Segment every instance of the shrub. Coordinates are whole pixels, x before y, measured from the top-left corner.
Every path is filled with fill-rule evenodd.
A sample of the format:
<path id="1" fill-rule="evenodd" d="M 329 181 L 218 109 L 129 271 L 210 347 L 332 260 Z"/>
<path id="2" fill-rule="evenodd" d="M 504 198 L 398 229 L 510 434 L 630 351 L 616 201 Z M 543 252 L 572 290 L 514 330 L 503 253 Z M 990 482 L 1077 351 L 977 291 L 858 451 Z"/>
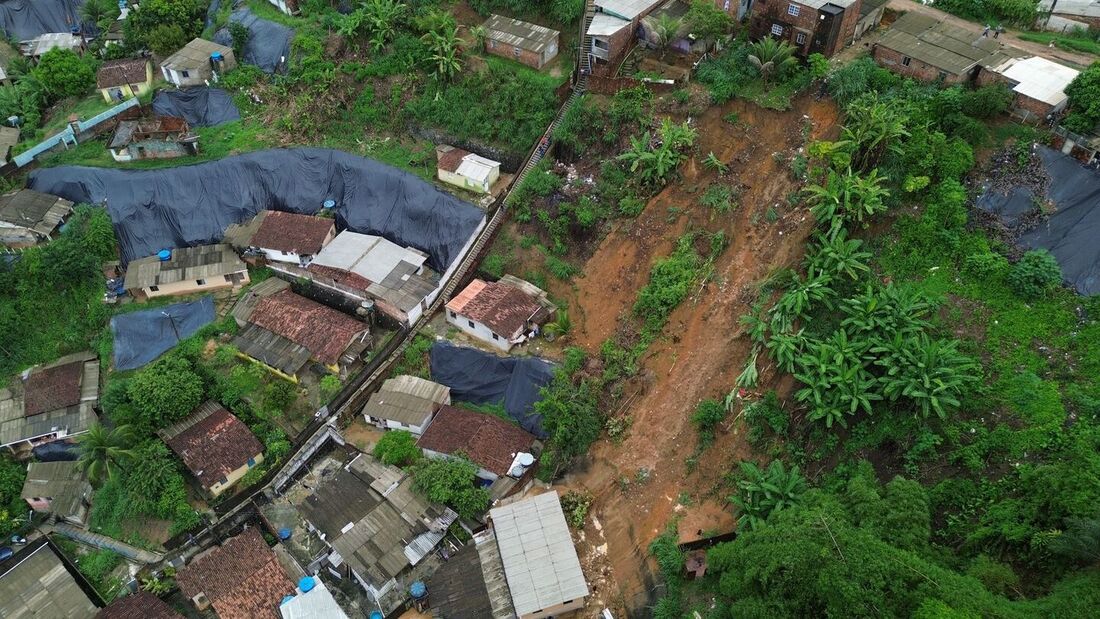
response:
<path id="1" fill-rule="evenodd" d="M 129 381 L 128 388 L 129 397 L 138 413 L 146 419 L 153 428 L 162 428 L 181 420 L 202 403 L 204 392 L 203 380 L 195 372 L 192 365 L 188 360 L 176 355 L 170 355 L 157 361 L 140 371 Z"/>
<path id="2" fill-rule="evenodd" d="M 329 402 L 341 390 L 342 385 L 338 377 L 334 375 L 328 374 L 320 379 L 319 383 L 320 397 L 322 402 Z"/>
<path id="3" fill-rule="evenodd" d="M 763 399 L 754 401 L 744 406 L 744 416 L 749 429 L 749 439 L 755 442 L 764 436 L 765 432 L 769 431 L 779 436 L 786 436 L 790 425 L 790 416 L 782 407 L 775 391 L 769 391 Z"/>
<path id="4" fill-rule="evenodd" d="M 1006 258 L 999 254 L 990 251 L 968 255 L 963 262 L 963 270 L 977 280 L 997 280 L 1004 276 L 1009 270 L 1009 264 Z"/>
<path id="5" fill-rule="evenodd" d="M 70 49 L 54 48 L 44 54 L 38 65 L 32 72 L 33 76 L 39 81 L 51 100 L 81 96 L 89 92 L 95 84 L 95 74 L 91 66 L 83 59 Z"/>
<path id="6" fill-rule="evenodd" d="M 1021 298 L 1030 301 L 1036 300 L 1053 289 L 1062 282 L 1063 277 L 1061 269 L 1053 255 L 1044 249 L 1029 250 L 1010 270 L 1007 277 L 1008 286 Z"/>
<path id="7" fill-rule="evenodd" d="M 724 405 L 720 402 L 708 399 L 700 402 L 697 406 L 691 420 L 695 424 L 700 436 L 700 442 L 702 446 L 706 446 L 713 442 L 716 428 L 725 418 L 727 411 Z"/>
<path id="8" fill-rule="evenodd" d="M 379 440 L 372 451 L 375 458 L 381 460 L 384 464 L 403 467 L 413 463 L 420 458 L 421 453 L 416 444 L 416 439 L 410 432 L 402 430 L 387 431 Z"/>
<path id="9" fill-rule="evenodd" d="M 489 494 L 486 489 L 475 487 L 477 466 L 466 458 L 445 458 L 441 459 L 424 459 L 412 468 L 414 487 L 431 501 L 448 505 L 452 508 L 463 518 L 472 519 L 484 512 L 489 503 Z"/>
<path id="10" fill-rule="evenodd" d="M 586 492 L 581 492 L 570 490 L 561 496 L 561 506 L 565 514 L 567 521 L 571 527 L 579 529 L 583 528 L 590 507 L 593 501 L 592 495 Z"/>

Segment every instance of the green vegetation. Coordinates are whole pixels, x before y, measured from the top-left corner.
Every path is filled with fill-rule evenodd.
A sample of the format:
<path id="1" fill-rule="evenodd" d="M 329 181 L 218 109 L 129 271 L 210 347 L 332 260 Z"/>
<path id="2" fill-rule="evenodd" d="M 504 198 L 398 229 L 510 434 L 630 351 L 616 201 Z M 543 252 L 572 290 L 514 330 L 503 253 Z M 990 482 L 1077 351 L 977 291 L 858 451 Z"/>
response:
<path id="1" fill-rule="evenodd" d="M 472 519 L 483 513 L 489 506 L 489 494 L 487 489 L 475 487 L 477 465 L 463 457 L 449 458 L 423 459 L 411 468 L 415 488 L 426 496 L 431 501 L 445 504 L 455 510 L 461 518 Z"/>
<path id="2" fill-rule="evenodd" d="M 583 0 L 470 0 L 469 5 L 480 14 L 485 15 L 504 9 L 513 14 L 530 17 L 541 16 L 546 16 L 562 24 L 574 22 L 583 14 L 584 6 Z"/>
<path id="3" fill-rule="evenodd" d="M 165 57 L 176 51 L 194 38 L 201 34 L 208 4 L 203 0 L 144 0 L 139 11 L 135 11 L 124 23 L 124 32 L 127 49 L 138 50 L 145 46 L 159 56 Z"/>
<path id="4" fill-rule="evenodd" d="M 1048 46 L 1052 41 L 1056 47 L 1067 51 L 1091 54 L 1100 56 L 1100 43 L 1096 39 L 1095 35 L 1090 35 L 1089 31 L 1078 28 L 1078 29 L 1065 33 L 1031 32 L 1022 32 L 1017 35 L 1021 40 L 1040 43 Z"/>
<path id="5" fill-rule="evenodd" d="M 1096 62 L 1079 74 L 1065 90 L 1070 102 L 1069 113 L 1062 122 L 1064 126 L 1075 132 L 1087 134 L 1100 124 L 1100 62 Z"/>
<path id="6" fill-rule="evenodd" d="M 21 464 L 5 456 L 0 458 L 0 535 L 5 539 L 13 532 L 23 525 L 25 520 L 24 516 L 28 510 L 27 504 L 21 497 L 22 488 L 26 477 L 26 468 Z"/>
<path id="7" fill-rule="evenodd" d="M 991 25 L 1009 24 L 1027 28 L 1033 26 L 1038 14 L 1038 0 L 937 0 L 936 8 L 976 22 Z"/>
<path id="8" fill-rule="evenodd" d="M 725 420 L 728 411 L 724 404 L 715 400 L 703 400 L 697 406 L 691 418 L 699 433 L 701 445 L 705 447 L 712 443 L 715 437 L 715 431 L 720 423 Z"/>
<path id="9" fill-rule="evenodd" d="M 416 439 L 410 432 L 403 430 L 392 430 L 385 433 L 376 444 L 373 450 L 374 457 L 387 465 L 403 467 L 412 464 L 420 458 L 421 453 L 416 444 Z"/>
<path id="10" fill-rule="evenodd" d="M 134 436 L 129 426 L 120 426 L 109 429 L 100 424 L 95 424 L 86 433 L 76 438 L 80 453 L 78 464 L 93 485 L 99 486 L 104 481 L 115 477 L 121 464 L 134 456 L 133 446 Z"/>
<path id="11" fill-rule="evenodd" d="M 719 104 L 737 97 L 745 98 L 767 108 L 779 110 L 789 109 L 791 99 L 810 85 L 814 75 L 808 70 L 799 66 L 789 45 L 770 38 L 765 38 L 761 42 L 751 45 L 740 39 L 731 43 L 725 50 L 702 63 L 697 70 L 697 80 L 709 89 L 714 100 Z"/>
<path id="12" fill-rule="evenodd" d="M 593 501 L 593 497 L 589 493 L 570 490 L 561 496 L 561 503 L 562 509 L 570 526 L 576 529 L 583 529 L 589 509 Z"/>
<path id="13" fill-rule="evenodd" d="M 1033 301 L 1049 293 L 1057 286 L 1061 284 L 1063 279 L 1061 269 L 1054 256 L 1047 250 L 1029 250 L 1011 269 L 1008 273 L 1005 280 L 1008 285 L 1018 296 L 1027 301 Z"/>
<path id="14" fill-rule="evenodd" d="M 739 464 L 741 477 L 737 482 L 738 494 L 730 499 L 739 510 L 738 530 L 754 530 L 760 527 L 774 514 L 797 505 L 806 490 L 806 482 L 796 467 L 786 468 L 781 460 L 774 460 L 763 470 L 753 462 L 743 461 Z"/>
<path id="15" fill-rule="evenodd" d="M 33 73 L 47 95 L 48 100 L 56 100 L 68 97 L 80 96 L 87 93 L 95 85 L 95 72 L 91 65 L 73 51 L 67 49 L 55 48 L 43 54 Z"/>

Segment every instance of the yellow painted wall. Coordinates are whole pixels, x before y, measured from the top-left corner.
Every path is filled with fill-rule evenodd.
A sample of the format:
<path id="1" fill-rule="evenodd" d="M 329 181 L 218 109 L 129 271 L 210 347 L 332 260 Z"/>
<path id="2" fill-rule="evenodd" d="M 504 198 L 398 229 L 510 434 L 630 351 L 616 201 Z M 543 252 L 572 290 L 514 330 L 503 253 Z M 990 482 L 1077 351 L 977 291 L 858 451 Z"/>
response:
<path id="1" fill-rule="evenodd" d="M 252 468 L 259 465 L 263 462 L 263 453 L 254 456 L 254 460 L 255 464 L 251 468 L 247 464 L 226 475 L 227 483 L 224 484 L 216 483 L 208 489 L 211 494 L 216 497 L 223 493 L 234 485 L 238 481 Z"/>

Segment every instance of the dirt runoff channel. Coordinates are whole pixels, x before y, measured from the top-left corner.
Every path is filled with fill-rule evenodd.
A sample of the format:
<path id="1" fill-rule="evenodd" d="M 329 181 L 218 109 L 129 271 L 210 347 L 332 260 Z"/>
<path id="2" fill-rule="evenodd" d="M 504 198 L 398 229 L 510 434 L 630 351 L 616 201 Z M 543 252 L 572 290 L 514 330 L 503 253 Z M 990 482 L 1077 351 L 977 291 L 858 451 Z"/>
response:
<path id="1" fill-rule="evenodd" d="M 673 183 L 656 196 L 636 220 L 622 222 L 607 235 L 571 289 L 554 292 L 567 297 L 574 321 L 572 341 L 594 354 L 615 329 L 647 281 L 652 260 L 670 253 L 677 238 L 687 229 L 725 230 L 731 244 L 716 263 L 713 280 L 698 288 L 672 313 L 663 337 L 652 345 L 642 361 L 639 377 L 626 387 L 621 412 L 634 418 L 631 429 L 620 445 L 602 438 L 558 485 L 561 490 L 585 489 L 596 497 L 578 547 L 593 591 L 583 616 L 594 616 L 606 606 L 617 616 L 646 616 L 656 594 L 657 577 L 646 553 L 648 545 L 675 517 L 682 542 L 735 528 L 722 479 L 737 461 L 753 456 L 738 422 L 727 423 L 690 473 L 684 461 L 696 450 L 697 434 L 689 419 L 699 400 L 722 397 L 731 388 L 749 353 L 738 318 L 749 310 L 754 285 L 778 268 L 796 264 L 814 223 L 806 209 L 788 205 L 788 196 L 799 187 L 790 175 L 789 160 L 811 139 L 836 138 L 837 112 L 833 102 L 803 97 L 787 113 L 764 110 L 742 100 L 709 109 L 697 120 L 699 156 L 684 165 L 682 182 Z M 699 204 L 703 191 L 714 181 L 740 187 L 739 207 L 722 216 Z M 721 177 L 701 164 L 709 151 L 730 164 L 729 173 Z M 733 111 L 740 120 L 735 126 L 723 119 Z M 639 482 L 639 471 L 648 471 L 648 478 Z"/>

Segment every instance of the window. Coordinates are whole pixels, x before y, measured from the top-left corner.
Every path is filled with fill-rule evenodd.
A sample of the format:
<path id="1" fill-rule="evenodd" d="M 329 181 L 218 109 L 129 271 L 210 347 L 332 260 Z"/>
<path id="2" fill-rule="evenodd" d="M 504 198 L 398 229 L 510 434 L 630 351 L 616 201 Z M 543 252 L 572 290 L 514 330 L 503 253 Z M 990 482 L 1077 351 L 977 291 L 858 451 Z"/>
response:
<path id="1" fill-rule="evenodd" d="M 252 467 L 255 466 L 255 459 L 252 457 L 250 457 L 247 462 L 248 467 Z"/>
<path id="2" fill-rule="evenodd" d="M 181 73 L 182 77 L 185 78 L 189 78 L 190 76 L 189 71 L 185 70 L 184 69 Z"/>
<path id="3" fill-rule="evenodd" d="M 788 9 L 788 14 L 792 16 L 799 16 L 800 12 L 800 7 L 795 4 L 789 4 Z"/>
<path id="4" fill-rule="evenodd" d="M 495 340 L 499 340 L 499 336 L 495 333 L 492 333 L 492 339 Z"/>
<path id="5" fill-rule="evenodd" d="M 513 55 L 517 58 L 519 58 L 521 54 L 521 49 L 518 47 L 513 47 Z"/>
<path id="6" fill-rule="evenodd" d="M 801 45 L 802 45 L 806 42 L 806 38 L 807 38 L 805 33 L 800 32 L 796 34 L 796 44 Z"/>
<path id="7" fill-rule="evenodd" d="M 606 40 L 598 38 L 593 38 L 593 46 L 600 49 L 607 50 L 609 49 L 609 44 Z"/>
<path id="8" fill-rule="evenodd" d="M 457 318 L 457 313 L 453 311 L 451 311 L 450 314 L 452 318 Z"/>
<path id="9" fill-rule="evenodd" d="M 155 285 L 149 287 L 150 291 L 155 292 L 159 291 L 159 287 Z"/>
<path id="10" fill-rule="evenodd" d="M 206 280 L 204 279 L 198 279 L 197 281 L 196 279 L 196 284 L 200 286 L 206 285 Z"/>
<path id="11" fill-rule="evenodd" d="M 470 328 L 476 328 L 476 326 L 474 322 L 472 320 L 468 320 L 468 324 Z"/>
<path id="12" fill-rule="evenodd" d="M 495 48 L 495 41 L 491 39 L 487 41 L 487 46 L 490 50 Z"/>
<path id="13" fill-rule="evenodd" d="M 907 56 L 903 56 L 902 61 L 902 65 L 905 66 L 910 66 L 911 59 L 912 58 Z"/>
<path id="14" fill-rule="evenodd" d="M 784 31 L 783 25 L 777 24 L 773 24 L 771 27 L 771 34 L 774 36 L 782 36 Z"/>
<path id="15" fill-rule="evenodd" d="M 943 71 L 940 71 L 937 76 L 937 80 L 941 81 L 945 81 L 947 78 L 947 73 Z"/>

